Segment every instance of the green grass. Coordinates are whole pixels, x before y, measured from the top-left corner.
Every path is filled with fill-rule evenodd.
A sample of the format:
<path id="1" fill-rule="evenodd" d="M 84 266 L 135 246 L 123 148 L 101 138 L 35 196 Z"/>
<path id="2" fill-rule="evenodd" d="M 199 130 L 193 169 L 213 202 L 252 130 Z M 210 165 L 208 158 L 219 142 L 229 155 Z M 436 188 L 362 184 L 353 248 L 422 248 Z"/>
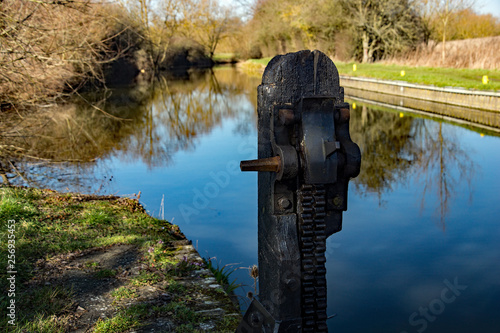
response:
<path id="1" fill-rule="evenodd" d="M 137 294 L 135 289 L 127 286 L 123 286 L 119 288 L 112 291 L 111 294 L 115 299 L 117 301 L 119 301 L 123 299 L 128 299 L 137 297 Z"/>
<path id="2" fill-rule="evenodd" d="M 175 258 L 178 249 L 167 244 L 183 238 L 178 227 L 165 221 L 153 218 L 146 214 L 136 201 L 125 199 L 102 200 L 98 198 L 68 194 L 59 194 L 51 191 L 0 186 L 0 239 L 7 240 L 9 235 L 8 220 L 15 220 L 15 247 L 16 291 L 17 325 L 11 332 L 67 332 L 76 308 L 77 298 L 73 291 L 59 286 L 51 281 L 50 285 L 26 284 L 37 272 L 37 260 L 59 263 L 54 257 L 78 250 L 117 244 L 133 244 L 142 252 L 140 262 L 143 269 L 125 285 L 111 291 L 117 311 L 113 318 L 97 320 L 93 328 L 93 332 L 123 332 L 140 326 L 144 322 L 161 314 L 170 314 L 178 325 L 178 331 L 194 332 L 205 318 L 196 313 L 197 303 L 194 296 L 203 291 L 200 287 L 180 284 L 176 279 L 188 275 L 193 270 L 200 268 L 201 262 Z M 141 286 L 157 284 L 172 296 L 172 301 L 168 305 L 153 307 L 148 303 L 130 304 L 129 298 L 135 303 L 139 301 Z M 115 277 L 120 271 L 103 267 L 99 262 L 90 260 L 81 265 L 86 274 L 103 279 Z M 0 264 L 7 268 L 8 242 L 0 241 Z M 9 289 L 6 271 L 0 269 L 0 289 L 5 290 Z M 9 300 L 5 292 L 0 294 L 0 308 L 7 308 Z M 0 320 L 0 327 L 8 327 L 8 316 L 3 316 Z M 236 323 L 224 320 L 223 326 L 227 324 L 234 331 Z M 129 302 L 125 308 L 119 301 L 125 299 Z M 222 269 L 223 275 L 229 273 L 224 265 Z"/>
<path id="3" fill-rule="evenodd" d="M 247 61 L 251 63 L 260 64 L 266 66 L 270 61 L 273 58 L 271 57 L 265 57 L 267 58 L 255 59 L 250 59 Z"/>
<path id="4" fill-rule="evenodd" d="M 353 63 L 347 63 L 337 62 L 335 63 L 340 75 L 346 75 L 360 77 L 366 77 L 387 80 L 396 80 L 419 84 L 432 85 L 439 87 L 460 87 L 469 89 L 486 90 L 500 90 L 500 70 L 464 69 L 445 68 L 431 67 L 416 67 L 393 65 L 375 64 L 356 64 L 357 70 L 353 71 Z M 489 79 L 489 84 L 483 84 L 482 79 L 485 74 Z M 400 74 L 404 70 L 404 77 Z"/>
<path id="5" fill-rule="evenodd" d="M 112 269 L 102 269 L 95 272 L 95 277 L 102 279 L 107 278 L 111 278 L 116 276 L 117 272 L 116 270 Z"/>
<path id="6" fill-rule="evenodd" d="M 92 269 L 98 268 L 101 265 L 97 262 L 95 262 L 89 261 L 84 264 L 84 267 Z"/>
<path id="7" fill-rule="evenodd" d="M 459 87 L 468 89 L 483 90 L 492 90 L 496 91 L 500 90 L 500 70 L 467 69 L 463 69 L 432 67 L 417 67 L 394 65 L 389 65 L 377 63 L 363 64 L 350 62 L 348 63 L 337 61 L 335 63 L 340 75 L 372 78 L 386 80 L 395 80 L 418 84 L 433 85 L 439 87 Z M 247 61 L 250 65 L 252 71 L 259 71 L 256 67 L 260 66 L 260 72 L 267 65 L 271 58 L 264 58 L 262 59 L 252 59 Z M 488 76 L 489 82 L 484 85 L 482 81 L 484 75 Z M 355 63 L 357 67 L 357 71 L 352 70 Z M 404 77 L 400 74 L 404 70 Z"/>
<path id="8" fill-rule="evenodd" d="M 159 282 L 163 279 L 155 273 L 151 273 L 142 271 L 141 272 L 137 277 L 135 277 L 131 280 L 131 284 L 134 286 L 138 286 L 151 285 Z"/>
<path id="9" fill-rule="evenodd" d="M 125 312 L 120 312 L 112 318 L 104 320 L 100 318 L 94 326 L 93 333 L 109 333 L 124 332 L 132 328 L 139 326 L 139 322 L 137 318 L 133 314 L 123 313 Z"/>
<path id="10" fill-rule="evenodd" d="M 45 332 L 49 333 L 66 332 L 65 328 L 67 320 L 67 316 L 61 314 L 70 312 L 74 304 L 72 299 L 73 297 L 73 290 L 55 286 L 43 286 L 43 287 L 27 291 L 21 297 L 17 297 L 16 307 L 23 310 L 16 313 L 21 317 L 15 320 L 20 324 L 11 332 Z M 4 309 L 5 303 L 3 303 L 0 308 Z M 3 328 L 8 326 L 2 322 Z"/>
<path id="11" fill-rule="evenodd" d="M 236 60 L 237 56 L 236 54 L 232 53 L 217 53 L 216 55 L 215 53 L 212 59 L 212 60 L 216 62 L 228 62 Z"/>
<path id="12" fill-rule="evenodd" d="M 184 293 L 186 291 L 186 287 L 183 285 L 174 280 L 171 280 L 168 286 L 167 290 L 169 293 L 180 294 Z"/>
<path id="13" fill-rule="evenodd" d="M 22 333 L 26 332 L 49 333 L 63 333 L 67 332 L 66 326 L 69 321 L 69 317 L 65 316 L 63 317 L 54 315 L 50 316 L 37 315 L 32 321 L 28 322 L 24 326 L 19 326 L 9 332 L 16 332 Z"/>
<path id="14" fill-rule="evenodd" d="M 94 200 L 75 202 L 66 195 L 45 195 L 44 191 L 33 189 L 0 187 L 0 239 L 7 239 L 8 230 L 7 225 L 7 220 L 15 220 L 17 278 L 20 285 L 32 276 L 32 263 L 38 259 L 57 254 L 70 252 L 100 246 L 105 246 L 119 243 L 140 244 L 155 240 L 161 237 L 168 241 L 171 224 L 167 222 L 150 217 L 144 213 L 128 210 L 126 202 L 131 199 L 124 199 L 120 201 L 102 201 Z M 8 250 L 6 242 L 0 242 L 0 264 L 6 267 Z"/>
<path id="15" fill-rule="evenodd" d="M 166 311 L 172 312 L 174 319 L 175 320 L 181 323 L 188 324 L 193 324 L 198 323 L 204 319 L 204 318 L 197 313 L 181 302 L 170 302 L 166 307 Z"/>
<path id="16" fill-rule="evenodd" d="M 147 249 L 148 245 L 161 239 L 166 242 L 175 239 L 176 228 L 167 222 L 153 218 L 141 211 L 132 199 L 104 200 L 83 199 L 70 194 L 60 194 L 42 190 L 1 186 L 0 191 L 0 240 L 7 240 L 9 235 L 8 220 L 15 220 L 15 244 L 16 296 L 18 300 L 17 308 L 22 308 L 24 317 L 16 319 L 18 326 L 31 325 L 29 331 L 44 331 L 44 329 L 35 330 L 33 326 L 36 321 L 40 327 L 45 326 L 49 327 L 55 323 L 50 317 L 64 312 L 64 304 L 72 304 L 70 296 L 53 286 L 39 289 L 33 294 L 24 284 L 36 273 L 34 269 L 37 260 L 88 248 L 118 244 L 135 244 Z M 99 269 L 99 263 L 89 262 L 83 267 L 94 270 L 94 276 L 98 278 L 110 278 L 117 274 L 117 270 L 107 269 Z M 7 241 L 0 241 L 0 267 L 7 267 L 9 250 Z M 0 270 L 0 290 L 8 290 L 6 270 Z M 3 292 L 0 296 L 0 308 L 5 308 L 9 299 Z M 7 317 L 3 316 L 0 320 L 0 327 L 7 327 Z M 145 282 L 149 279 L 141 275 Z M 65 300 L 61 305 L 59 300 Z M 150 282 L 155 280 L 149 277 Z"/>

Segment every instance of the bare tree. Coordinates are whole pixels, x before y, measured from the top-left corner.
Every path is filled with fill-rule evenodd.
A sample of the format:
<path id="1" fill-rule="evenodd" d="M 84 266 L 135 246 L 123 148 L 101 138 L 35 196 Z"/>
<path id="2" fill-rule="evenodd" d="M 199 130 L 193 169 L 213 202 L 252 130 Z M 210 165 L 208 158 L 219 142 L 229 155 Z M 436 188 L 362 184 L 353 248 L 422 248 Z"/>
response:
<path id="1" fill-rule="evenodd" d="M 115 16 L 114 7 L 87 0 L 76 1 L 10 0 L 5 0 L 0 3 L 0 103 L 4 105 L 14 105 L 35 103 L 41 100 L 55 99 L 62 96 L 65 89 L 71 88 L 89 78 L 103 79 L 102 65 L 116 58 L 118 49 L 111 50 L 110 41 L 120 33 Z"/>
<path id="2" fill-rule="evenodd" d="M 219 5 L 216 0 L 186 0 L 182 2 L 182 17 L 181 28 L 186 37 L 193 39 L 205 47 L 210 57 L 212 59 L 216 48 L 221 39 L 224 38 L 228 28 L 230 19 L 230 10 Z"/>
<path id="3" fill-rule="evenodd" d="M 352 26 L 356 27 L 360 38 L 363 52 L 362 59 L 363 63 L 373 61 L 376 53 L 380 55 L 385 55 L 392 52 L 402 51 L 407 47 L 412 45 L 420 38 L 421 32 L 421 25 L 408 0 L 343 0 L 342 3 L 350 19 Z"/>
<path id="4" fill-rule="evenodd" d="M 439 29 L 441 33 L 442 43 L 442 63 L 445 64 L 446 54 L 446 42 L 448 37 L 447 33 L 451 19 L 457 12 L 472 8 L 476 1 L 474 0 L 415 0 L 415 7 L 420 11 L 420 15 L 424 14 L 426 18 L 433 19 L 437 21 Z"/>
<path id="5" fill-rule="evenodd" d="M 155 70 L 159 70 L 160 65 L 165 59 L 172 38 L 177 31 L 179 27 L 180 5 L 181 1 L 177 0 L 163 0 L 159 1 L 145 0 L 120 0 L 123 9 L 128 11 L 128 16 L 134 21 L 143 43 L 143 49 L 147 52 L 151 66 Z"/>

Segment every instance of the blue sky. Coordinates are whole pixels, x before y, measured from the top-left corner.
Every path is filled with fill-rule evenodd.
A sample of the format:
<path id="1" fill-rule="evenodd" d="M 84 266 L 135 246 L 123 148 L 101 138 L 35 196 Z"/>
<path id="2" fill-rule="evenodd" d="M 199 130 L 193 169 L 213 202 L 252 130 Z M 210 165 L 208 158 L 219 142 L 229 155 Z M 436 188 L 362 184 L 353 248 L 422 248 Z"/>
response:
<path id="1" fill-rule="evenodd" d="M 474 8 L 476 12 L 483 14 L 490 13 L 499 18 L 500 18 L 500 0 L 477 0 L 477 4 Z M 222 4 L 228 5 L 236 5 L 239 3 L 235 0 L 220 0 L 218 1 Z"/>
<path id="2" fill-rule="evenodd" d="M 476 7 L 476 11 L 483 14 L 488 13 L 490 13 L 497 17 L 500 17 L 500 0 L 481 0 L 483 1 L 479 1 L 477 6 Z"/>

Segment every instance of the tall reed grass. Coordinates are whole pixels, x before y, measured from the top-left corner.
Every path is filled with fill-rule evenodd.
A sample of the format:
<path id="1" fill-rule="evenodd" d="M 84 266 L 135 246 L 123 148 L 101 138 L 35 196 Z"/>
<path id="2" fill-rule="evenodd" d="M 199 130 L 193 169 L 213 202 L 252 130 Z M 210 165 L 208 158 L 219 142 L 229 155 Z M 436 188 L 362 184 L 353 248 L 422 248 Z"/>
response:
<path id="1" fill-rule="evenodd" d="M 414 51 L 399 55 L 382 61 L 383 63 L 392 64 L 414 66 L 439 67 L 461 68 L 482 69 L 491 69 L 495 70 L 500 69 L 500 35 L 493 37 L 488 37 L 450 41 L 445 43 L 445 62 L 442 61 L 442 43 L 437 43 L 432 41 L 428 44 L 422 44 Z"/>

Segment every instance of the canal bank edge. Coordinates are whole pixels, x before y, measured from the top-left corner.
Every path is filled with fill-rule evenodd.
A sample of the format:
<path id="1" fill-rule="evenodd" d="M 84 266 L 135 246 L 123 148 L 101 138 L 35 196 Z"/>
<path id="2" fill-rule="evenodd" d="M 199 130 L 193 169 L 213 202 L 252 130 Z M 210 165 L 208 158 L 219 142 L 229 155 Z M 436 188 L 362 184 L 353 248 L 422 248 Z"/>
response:
<path id="1" fill-rule="evenodd" d="M 76 193 L 65 193 L 21 187 L 0 186 L 0 213 L 2 229 L 0 235 L 4 240 L 7 236 L 7 221 L 15 223 L 16 249 L 16 298 L 15 323 L 18 329 L 36 331 L 41 327 L 52 327 L 51 331 L 91 332 L 128 331 L 139 332 L 187 330 L 233 332 L 241 317 L 239 309 L 206 267 L 197 251 L 176 225 L 150 217 L 136 199 L 113 196 L 84 195 Z M 5 241 L 0 247 L 1 262 L 5 261 L 9 251 Z M 6 280 L 0 271 L 2 290 Z M 0 325 L 6 327 L 7 323 L 1 320 Z"/>
<path id="2" fill-rule="evenodd" d="M 356 97 L 362 97 L 399 106 L 404 106 L 429 112 L 460 119 L 493 127 L 500 128 L 500 92 L 479 91 L 457 88 L 443 88 L 409 83 L 402 81 L 392 81 L 367 78 L 353 77 L 340 75 L 340 85 L 345 88 L 346 95 L 350 95 Z M 430 103 L 443 105 L 436 108 L 425 107 L 423 106 Z M 394 97 L 386 97 L 383 101 L 375 96 L 380 94 L 383 94 Z M 361 96 L 361 92 L 370 92 L 366 95 Z M 418 103 L 418 101 L 423 101 L 426 103 Z M 393 98 L 395 97 L 400 97 L 403 99 Z"/>

